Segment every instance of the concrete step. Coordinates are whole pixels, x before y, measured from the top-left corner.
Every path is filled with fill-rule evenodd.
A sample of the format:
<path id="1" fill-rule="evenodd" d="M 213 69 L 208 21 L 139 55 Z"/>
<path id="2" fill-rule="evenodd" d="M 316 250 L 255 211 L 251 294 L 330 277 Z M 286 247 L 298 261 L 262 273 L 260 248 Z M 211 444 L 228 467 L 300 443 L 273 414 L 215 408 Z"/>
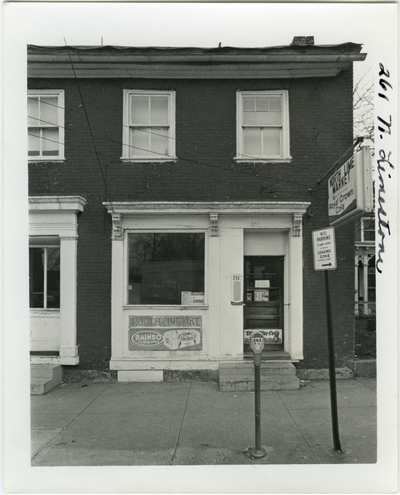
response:
<path id="1" fill-rule="evenodd" d="M 56 387 L 61 383 L 62 379 L 62 365 L 36 364 L 31 364 L 30 369 L 31 374 L 31 378 L 30 385 L 31 395 L 43 395 Z"/>
<path id="2" fill-rule="evenodd" d="M 296 374 L 296 369 L 291 362 L 270 362 L 262 362 L 260 372 L 260 380 L 261 390 L 265 391 L 272 390 L 296 390 L 300 388 L 300 381 Z M 254 390 L 254 363 L 244 362 L 243 363 L 221 364 L 219 368 L 219 387 L 220 391 L 249 391 Z"/>

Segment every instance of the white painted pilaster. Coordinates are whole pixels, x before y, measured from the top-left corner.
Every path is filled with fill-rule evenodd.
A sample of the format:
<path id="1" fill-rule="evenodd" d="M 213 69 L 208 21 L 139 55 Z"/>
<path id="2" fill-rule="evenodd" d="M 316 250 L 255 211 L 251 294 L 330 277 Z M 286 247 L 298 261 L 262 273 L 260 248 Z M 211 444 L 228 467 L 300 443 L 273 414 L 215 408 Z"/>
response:
<path id="1" fill-rule="evenodd" d="M 77 237 L 60 237 L 60 258 L 61 262 L 60 271 L 60 292 L 61 296 L 60 305 L 61 329 L 60 357 L 78 358 L 77 335 Z"/>

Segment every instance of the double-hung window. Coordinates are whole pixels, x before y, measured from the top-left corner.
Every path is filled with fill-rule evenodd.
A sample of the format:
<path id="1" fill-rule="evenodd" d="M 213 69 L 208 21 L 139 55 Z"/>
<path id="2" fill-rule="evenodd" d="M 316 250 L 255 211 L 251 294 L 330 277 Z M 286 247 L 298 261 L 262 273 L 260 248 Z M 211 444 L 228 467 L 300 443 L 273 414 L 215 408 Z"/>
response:
<path id="1" fill-rule="evenodd" d="M 148 162 L 159 161 L 169 161 L 175 159 L 175 91 L 154 91 L 124 90 L 123 135 L 123 150 L 122 159 L 133 161 L 144 161 Z"/>
<path id="2" fill-rule="evenodd" d="M 60 251 L 59 238 L 40 238 L 36 239 L 32 238 L 30 241 L 29 254 L 29 276 L 30 298 L 30 308 L 43 309 L 60 309 Z"/>
<path id="3" fill-rule="evenodd" d="M 28 92 L 28 156 L 29 160 L 46 160 L 50 161 L 64 159 L 64 90 L 32 90 Z"/>
<path id="4" fill-rule="evenodd" d="M 363 217 L 361 220 L 361 241 L 375 241 L 375 221 L 374 217 Z"/>
<path id="5" fill-rule="evenodd" d="M 259 162 L 290 161 L 289 124 L 288 91 L 281 90 L 279 91 L 238 91 L 237 96 L 237 152 L 236 161 Z"/>

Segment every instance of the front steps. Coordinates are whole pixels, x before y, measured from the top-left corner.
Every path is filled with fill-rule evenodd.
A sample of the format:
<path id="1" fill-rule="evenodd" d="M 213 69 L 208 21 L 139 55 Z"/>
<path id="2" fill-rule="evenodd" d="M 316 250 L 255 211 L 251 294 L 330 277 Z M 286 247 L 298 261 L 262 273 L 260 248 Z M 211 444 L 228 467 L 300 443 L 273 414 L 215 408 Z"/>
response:
<path id="1" fill-rule="evenodd" d="M 300 389 L 300 381 L 296 374 L 296 367 L 290 362 L 282 360 L 283 361 L 262 361 L 260 373 L 260 383 L 262 391 L 295 390 Z M 222 364 L 219 367 L 219 391 L 254 391 L 254 365 L 252 361 L 238 363 Z"/>
<path id="2" fill-rule="evenodd" d="M 43 395 L 56 387 L 61 383 L 62 379 L 62 365 L 40 364 L 30 364 L 30 372 L 31 378 L 30 385 L 31 395 Z"/>

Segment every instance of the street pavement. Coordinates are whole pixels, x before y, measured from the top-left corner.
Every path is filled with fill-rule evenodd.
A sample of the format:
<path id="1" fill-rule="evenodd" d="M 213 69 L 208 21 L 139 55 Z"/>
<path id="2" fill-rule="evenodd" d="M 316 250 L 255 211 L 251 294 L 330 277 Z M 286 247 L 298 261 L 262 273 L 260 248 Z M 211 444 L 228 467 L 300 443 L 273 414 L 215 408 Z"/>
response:
<path id="1" fill-rule="evenodd" d="M 31 396 L 31 466 L 117 466 L 267 464 L 356 464 L 375 463 L 377 455 L 376 378 L 354 378 L 337 381 L 339 432 L 343 453 L 334 452 L 333 446 L 329 380 L 307 382 L 296 391 L 261 392 L 261 444 L 267 455 L 262 458 L 252 458 L 247 448 L 255 446 L 254 392 L 220 392 L 216 382 L 110 383 L 84 383 L 62 384 L 44 396 Z"/>

